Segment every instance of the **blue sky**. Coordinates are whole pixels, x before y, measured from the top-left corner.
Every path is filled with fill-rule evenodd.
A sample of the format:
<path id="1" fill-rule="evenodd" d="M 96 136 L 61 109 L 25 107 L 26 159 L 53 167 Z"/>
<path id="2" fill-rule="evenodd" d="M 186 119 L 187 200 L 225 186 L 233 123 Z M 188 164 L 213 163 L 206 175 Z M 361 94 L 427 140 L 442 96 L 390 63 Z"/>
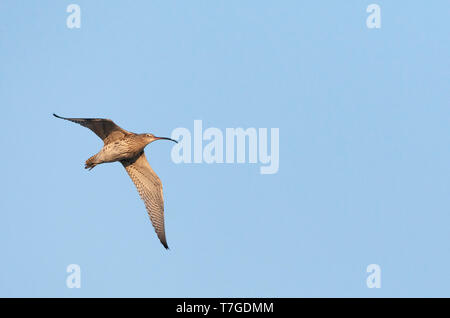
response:
<path id="1" fill-rule="evenodd" d="M 312 296 L 339 297 L 450 296 L 449 208 L 450 204 L 449 9 L 449 1 L 115 1 L 19 1 L 0 1 L 0 86 L 2 167 L 0 229 L 0 296 L 57 297 L 308 297 Z M 171 143 L 158 141 L 146 148 L 147 157 L 164 184 L 167 238 L 171 251 L 166 251 L 159 243 L 132 182 L 119 163 L 101 165 L 89 172 L 83 169 L 84 161 L 101 149 L 102 141 L 86 128 L 52 118 L 53 111 L 61 116 L 110 118 L 127 130 L 169 136 L 177 126 L 193 130 L 193 120 L 202 120 L 204 127 L 231 128 L 280 128 L 280 166 L 277 175 L 260 175 L 259 164 L 176 164 L 171 161 Z M 382 28 L 366 28 L 366 7 L 372 3 L 381 5 Z M 81 29 L 66 28 L 66 7 L 73 2 L 81 6 Z M 81 265 L 81 289 L 66 288 L 66 267 L 70 264 Z M 374 290 L 366 287 L 367 265 L 380 264 L 382 287 Z"/>

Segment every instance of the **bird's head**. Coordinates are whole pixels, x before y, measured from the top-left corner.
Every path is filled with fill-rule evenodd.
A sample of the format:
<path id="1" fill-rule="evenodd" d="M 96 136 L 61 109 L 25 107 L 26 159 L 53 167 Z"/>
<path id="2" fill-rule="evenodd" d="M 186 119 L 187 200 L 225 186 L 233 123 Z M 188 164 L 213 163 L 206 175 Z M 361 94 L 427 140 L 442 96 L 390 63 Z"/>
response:
<path id="1" fill-rule="evenodd" d="M 179 143 L 175 140 L 167 137 L 158 137 L 150 133 L 146 134 L 143 134 L 144 138 L 148 145 L 149 144 L 154 141 L 157 140 L 167 140 L 172 141 L 176 143 Z"/>

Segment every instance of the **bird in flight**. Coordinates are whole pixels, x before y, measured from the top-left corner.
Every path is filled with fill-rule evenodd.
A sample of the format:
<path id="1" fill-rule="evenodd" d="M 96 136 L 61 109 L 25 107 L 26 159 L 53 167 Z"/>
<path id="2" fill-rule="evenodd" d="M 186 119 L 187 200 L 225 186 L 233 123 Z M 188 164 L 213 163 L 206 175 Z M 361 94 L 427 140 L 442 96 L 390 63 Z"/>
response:
<path id="1" fill-rule="evenodd" d="M 149 164 L 145 156 L 144 149 L 147 145 L 156 140 L 169 140 L 178 143 L 174 140 L 166 137 L 157 137 L 152 134 L 137 134 L 129 132 L 116 125 L 112 120 L 97 118 L 66 118 L 53 114 L 55 117 L 73 122 L 90 129 L 92 131 L 103 140 L 104 144 L 102 149 L 95 155 L 89 158 L 85 164 L 85 168 L 90 170 L 99 164 L 119 161 L 123 165 L 136 187 L 140 196 L 144 202 L 149 216 L 158 237 L 163 246 L 168 249 L 165 233 L 164 216 L 164 206 L 162 184 L 159 178 Z"/>

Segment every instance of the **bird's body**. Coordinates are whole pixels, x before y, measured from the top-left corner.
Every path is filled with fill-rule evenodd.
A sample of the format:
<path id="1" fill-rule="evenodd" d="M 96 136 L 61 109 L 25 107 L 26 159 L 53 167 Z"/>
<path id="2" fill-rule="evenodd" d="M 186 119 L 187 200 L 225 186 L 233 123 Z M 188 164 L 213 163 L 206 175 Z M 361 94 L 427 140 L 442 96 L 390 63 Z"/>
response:
<path id="1" fill-rule="evenodd" d="M 104 145 L 102 149 L 95 155 L 90 158 L 86 161 L 86 168 L 92 169 L 96 165 L 103 163 L 107 163 L 119 161 L 133 158 L 140 154 L 149 142 L 149 138 L 144 134 L 129 134 L 119 139 Z"/>
<path id="2" fill-rule="evenodd" d="M 165 235 L 164 216 L 164 205 L 161 181 L 151 167 L 146 159 L 144 152 L 144 148 L 153 141 L 162 139 L 176 141 L 169 138 L 161 137 L 156 137 L 152 134 L 137 134 L 129 132 L 121 128 L 109 119 L 67 118 L 54 114 L 55 117 L 71 121 L 79 124 L 90 129 L 100 137 L 104 142 L 103 148 L 95 155 L 91 157 L 86 161 L 85 168 L 90 170 L 99 164 L 119 161 L 123 165 L 136 187 L 141 197 L 145 204 L 146 208 L 159 239 L 167 250 L 168 247 Z"/>

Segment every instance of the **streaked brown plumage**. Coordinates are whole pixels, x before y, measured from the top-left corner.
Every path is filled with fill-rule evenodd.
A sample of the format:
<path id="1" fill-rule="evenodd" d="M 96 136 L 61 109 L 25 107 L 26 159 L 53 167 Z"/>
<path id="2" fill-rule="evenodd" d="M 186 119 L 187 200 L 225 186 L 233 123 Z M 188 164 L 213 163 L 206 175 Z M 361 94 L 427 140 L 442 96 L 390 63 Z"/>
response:
<path id="1" fill-rule="evenodd" d="M 137 134 L 129 132 L 119 127 L 112 121 L 108 119 L 94 118 L 67 118 L 52 114 L 58 118 L 71 121 L 90 129 L 103 140 L 104 145 L 100 152 L 90 158 L 86 161 L 85 168 L 90 170 L 97 165 L 102 163 L 120 161 L 125 168 L 128 174 L 134 183 L 140 196 L 144 202 L 150 218 L 158 237 L 165 248 L 168 249 L 165 233 L 164 218 L 164 206 L 162 185 L 160 180 L 149 164 L 145 156 L 144 149 L 146 145 L 156 140 L 170 140 L 176 142 L 175 140 L 164 137 L 157 137 L 152 134 Z"/>

